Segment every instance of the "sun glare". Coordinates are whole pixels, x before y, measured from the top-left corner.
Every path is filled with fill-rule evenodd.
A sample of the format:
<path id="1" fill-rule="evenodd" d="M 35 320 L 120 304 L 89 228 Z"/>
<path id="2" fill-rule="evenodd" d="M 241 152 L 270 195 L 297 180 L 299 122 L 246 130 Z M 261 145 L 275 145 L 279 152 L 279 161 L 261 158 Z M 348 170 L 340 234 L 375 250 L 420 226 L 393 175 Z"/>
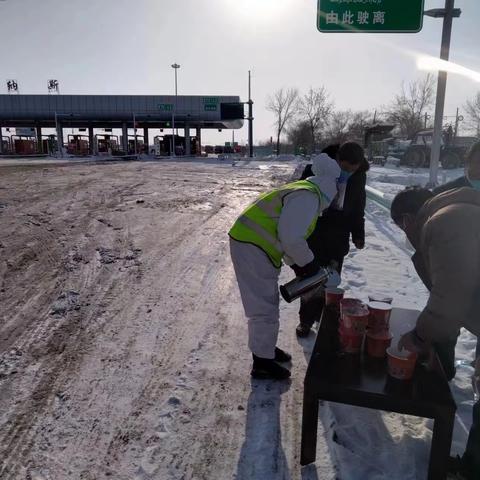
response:
<path id="1" fill-rule="evenodd" d="M 450 73 L 457 74 L 473 80 L 480 83 L 480 72 L 475 71 L 452 62 L 441 60 L 441 59 L 425 55 L 420 55 L 417 59 L 417 66 L 420 70 L 429 71 L 437 71 L 441 70 L 446 71 Z"/>
<path id="2" fill-rule="evenodd" d="M 230 0 L 226 1 L 228 10 L 231 14 L 240 16 L 244 18 L 249 18 L 253 21 L 259 21 L 257 20 L 266 21 L 276 19 L 287 12 L 294 4 L 294 0 Z"/>

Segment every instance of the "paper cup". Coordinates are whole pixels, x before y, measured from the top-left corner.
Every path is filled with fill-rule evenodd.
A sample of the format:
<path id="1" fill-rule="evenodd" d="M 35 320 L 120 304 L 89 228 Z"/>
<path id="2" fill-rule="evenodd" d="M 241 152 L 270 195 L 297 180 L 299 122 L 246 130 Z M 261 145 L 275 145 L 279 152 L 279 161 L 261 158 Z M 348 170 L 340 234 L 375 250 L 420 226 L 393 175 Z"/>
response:
<path id="1" fill-rule="evenodd" d="M 340 311 L 342 316 L 344 312 L 350 311 L 354 311 L 363 308 L 363 309 L 367 308 L 364 303 L 360 300 L 355 298 L 343 298 L 340 303 Z"/>
<path id="2" fill-rule="evenodd" d="M 392 335 L 387 332 L 378 334 L 370 333 L 367 334 L 366 339 L 367 352 L 369 356 L 379 358 L 384 358 L 386 355 L 387 348 L 391 345 Z"/>
<path id="3" fill-rule="evenodd" d="M 369 330 L 373 333 L 378 333 L 390 330 L 389 329 L 389 326 L 392 309 L 392 307 L 390 304 L 382 302 L 370 302 L 368 305 L 369 315 L 369 319 L 368 326 Z"/>
<path id="4" fill-rule="evenodd" d="M 339 333 L 339 339 L 341 348 L 343 352 L 348 353 L 356 354 L 360 353 L 364 336 L 352 332 L 344 329 L 340 326 Z"/>
<path id="5" fill-rule="evenodd" d="M 373 295 L 369 295 L 369 302 L 378 302 L 392 304 L 393 300 L 393 298 L 379 294 L 375 294 Z"/>
<path id="6" fill-rule="evenodd" d="M 325 305 L 330 306 L 334 305 L 338 306 L 343 298 L 345 292 L 343 289 L 339 288 L 327 288 L 325 291 Z"/>
<path id="7" fill-rule="evenodd" d="M 415 368 L 417 358 L 417 354 L 406 350 L 399 351 L 398 349 L 391 347 L 387 348 L 388 366 L 388 372 L 390 376 L 400 380 L 408 380 L 412 378 Z"/>
<path id="8" fill-rule="evenodd" d="M 360 335 L 364 334 L 368 325 L 369 319 L 368 310 L 364 309 L 358 309 L 354 310 L 350 310 L 344 311 L 340 322 L 344 329 L 353 333 Z"/>

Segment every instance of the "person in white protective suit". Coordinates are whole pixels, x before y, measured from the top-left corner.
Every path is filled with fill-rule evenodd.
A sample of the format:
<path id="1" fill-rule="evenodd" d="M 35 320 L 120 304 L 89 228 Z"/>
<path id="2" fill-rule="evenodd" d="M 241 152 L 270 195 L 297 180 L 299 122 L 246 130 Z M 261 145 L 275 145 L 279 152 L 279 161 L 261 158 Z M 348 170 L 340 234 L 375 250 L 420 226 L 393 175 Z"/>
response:
<path id="1" fill-rule="evenodd" d="M 276 346 L 279 328 L 279 302 L 278 279 L 282 261 L 293 268 L 297 276 L 311 276 L 318 272 L 320 267 L 308 245 L 306 240 L 313 231 L 318 217 L 330 204 L 337 194 L 337 182 L 341 172 L 340 165 L 326 154 L 314 156 L 312 168 L 314 175 L 307 180 L 293 182 L 263 194 L 240 215 L 229 232 L 231 256 L 248 324 L 249 347 L 253 356 L 252 377 L 266 379 L 287 379 L 291 372 L 278 363 L 291 361 L 291 356 Z"/>

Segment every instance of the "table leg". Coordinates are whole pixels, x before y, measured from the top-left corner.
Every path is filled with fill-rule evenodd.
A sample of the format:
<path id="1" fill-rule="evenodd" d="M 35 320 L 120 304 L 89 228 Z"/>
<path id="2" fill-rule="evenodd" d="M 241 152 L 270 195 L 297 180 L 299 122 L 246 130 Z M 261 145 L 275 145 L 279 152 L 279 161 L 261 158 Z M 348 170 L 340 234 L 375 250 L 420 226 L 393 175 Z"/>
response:
<path id="1" fill-rule="evenodd" d="M 447 476 L 447 469 L 449 461 L 452 439 L 455 415 L 455 410 L 451 411 L 442 411 L 434 420 L 433 432 L 429 465 L 428 480 L 445 480 Z"/>
<path id="2" fill-rule="evenodd" d="M 317 433 L 318 422 L 319 400 L 316 395 L 312 394 L 305 385 L 304 391 L 303 404 L 302 427 L 301 452 L 301 466 L 306 465 L 314 462 L 316 457 Z"/>

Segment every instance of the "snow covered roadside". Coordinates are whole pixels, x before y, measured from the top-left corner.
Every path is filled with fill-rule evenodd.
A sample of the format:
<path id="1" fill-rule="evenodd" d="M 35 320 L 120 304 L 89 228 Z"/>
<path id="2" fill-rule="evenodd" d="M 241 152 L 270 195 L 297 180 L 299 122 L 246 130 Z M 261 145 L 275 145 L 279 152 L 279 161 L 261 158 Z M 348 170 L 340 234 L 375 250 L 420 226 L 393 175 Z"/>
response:
<path id="1" fill-rule="evenodd" d="M 104 477 L 119 480 L 301 480 L 368 479 L 410 480 L 425 478 L 430 447 L 431 423 L 420 419 L 331 404 L 322 405 L 316 464 L 300 469 L 299 460 L 303 381 L 315 336 L 299 341 L 295 334 L 298 304 L 282 304 L 279 345 L 293 353 L 292 382 L 287 384 L 249 380 L 250 356 L 246 344 L 246 325 L 228 253 L 227 229 L 246 203 L 276 182 L 287 181 L 297 163 L 239 160 L 234 167 L 227 161 L 209 159 L 141 162 L 6 169 L 2 173 L 0 215 L 8 229 L 0 233 L 0 253 L 9 259 L 0 265 L 0 351 L 3 363 L 0 370 L 0 477 L 10 480 L 96 480 Z M 367 218 L 367 249 L 351 253 L 345 264 L 344 284 L 352 294 L 364 298 L 371 292 L 392 293 L 398 306 L 422 309 L 427 295 L 412 268 L 402 234 L 392 226 L 384 212 L 370 203 Z M 464 439 L 461 429 L 456 432 L 460 453 Z M 281 281 L 291 279 L 291 270 L 284 269 Z M 469 401 L 465 383 L 465 402 Z"/>

